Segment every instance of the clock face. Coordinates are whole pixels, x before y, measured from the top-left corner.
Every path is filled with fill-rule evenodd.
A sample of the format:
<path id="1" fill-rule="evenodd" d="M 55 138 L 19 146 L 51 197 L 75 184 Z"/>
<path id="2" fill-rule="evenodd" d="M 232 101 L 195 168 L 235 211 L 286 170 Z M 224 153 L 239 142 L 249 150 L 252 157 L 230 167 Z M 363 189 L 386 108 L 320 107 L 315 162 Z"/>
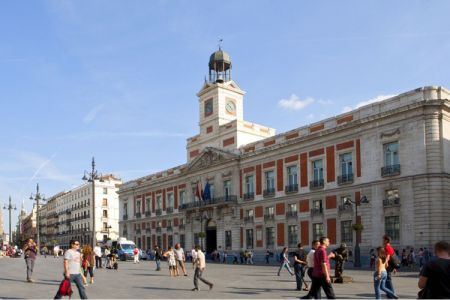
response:
<path id="1" fill-rule="evenodd" d="M 235 114 L 236 110 L 236 106 L 234 102 L 232 101 L 227 101 L 226 106 L 226 108 L 225 106 L 227 112 L 231 114 Z"/>
<path id="2" fill-rule="evenodd" d="M 209 100 L 205 102 L 205 116 L 208 116 L 212 114 L 213 112 L 213 102 L 210 100 Z"/>

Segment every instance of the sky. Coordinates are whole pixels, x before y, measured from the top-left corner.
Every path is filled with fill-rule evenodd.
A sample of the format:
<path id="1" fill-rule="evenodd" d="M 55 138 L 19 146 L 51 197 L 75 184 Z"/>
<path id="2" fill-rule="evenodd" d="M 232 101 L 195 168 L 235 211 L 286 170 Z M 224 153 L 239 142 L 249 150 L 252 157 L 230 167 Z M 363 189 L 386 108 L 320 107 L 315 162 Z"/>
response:
<path id="1" fill-rule="evenodd" d="M 28 213 L 33 204 L 29 197 L 39 182 L 42 194 L 48 197 L 81 184 L 84 171 L 90 168 L 91 158 L 95 156 L 99 172 L 115 174 L 126 181 L 186 163 L 186 139 L 198 133 L 198 100 L 196 96 L 208 71 L 209 55 L 218 49 L 218 40 L 223 38 L 222 49 L 230 54 L 233 65 L 233 78 L 246 93 L 244 101 L 244 119 L 274 128 L 279 133 L 337 115 L 368 103 L 424 86 L 435 85 L 450 87 L 450 24 L 448 20 L 450 1 L 239 1 L 138 1 L 97 0 L 13 1 L 0 1 L 0 204 L 6 204 L 10 195 L 18 210 L 13 212 L 13 225 L 23 202 Z M 6 232 L 8 228 L 7 211 L 3 210 L 3 218 Z"/>

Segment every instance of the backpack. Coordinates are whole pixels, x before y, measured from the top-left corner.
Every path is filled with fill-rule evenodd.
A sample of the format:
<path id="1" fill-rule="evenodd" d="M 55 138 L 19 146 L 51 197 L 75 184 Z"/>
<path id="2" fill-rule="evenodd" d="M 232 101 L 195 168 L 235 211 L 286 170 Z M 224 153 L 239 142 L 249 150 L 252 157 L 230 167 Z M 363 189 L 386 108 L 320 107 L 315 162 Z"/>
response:
<path id="1" fill-rule="evenodd" d="M 398 269 L 400 268 L 401 263 L 397 255 L 394 252 L 394 255 L 390 257 L 388 265 L 388 268 L 389 270 Z"/>
<path id="2" fill-rule="evenodd" d="M 69 298 L 70 298 L 73 292 L 71 286 L 70 280 L 68 279 L 63 279 L 60 284 L 58 291 L 59 296 L 69 296 Z M 55 298 L 56 300 L 56 295 Z"/>
<path id="3" fill-rule="evenodd" d="M 118 263 L 116 262 L 114 262 L 113 267 L 114 270 L 118 270 Z"/>

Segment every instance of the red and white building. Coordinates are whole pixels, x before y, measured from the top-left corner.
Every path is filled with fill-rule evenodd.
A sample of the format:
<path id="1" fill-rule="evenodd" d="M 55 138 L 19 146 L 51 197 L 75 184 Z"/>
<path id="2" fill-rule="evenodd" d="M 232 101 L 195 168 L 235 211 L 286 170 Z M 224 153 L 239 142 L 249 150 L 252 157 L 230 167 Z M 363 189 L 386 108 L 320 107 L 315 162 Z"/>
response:
<path id="1" fill-rule="evenodd" d="M 391 236 L 396 247 L 429 247 L 438 240 L 450 240 L 450 143 L 450 91 L 440 87 L 426 87 L 412 90 L 383 101 L 365 106 L 347 113 L 276 135 L 274 129 L 244 121 L 243 116 L 244 93 L 231 78 L 231 61 L 227 53 L 220 50 L 211 55 L 209 66 L 210 77 L 199 92 L 200 133 L 187 141 L 187 163 L 179 166 L 124 183 L 119 190 L 119 234 L 135 241 L 139 247 L 147 249 L 157 244 L 165 248 L 180 241 L 187 250 L 199 243 L 209 252 L 220 248 L 235 251 L 251 248 L 257 253 L 286 246 L 294 248 L 299 241 L 309 246 L 312 240 L 324 235 L 328 236 L 333 244 L 344 242 L 353 247 L 358 239 L 364 254 L 368 249 L 382 244 L 381 237 L 386 233 Z M 211 199 L 203 200 L 196 198 L 196 188 L 200 183 L 203 189 L 207 181 L 210 187 Z M 356 234 L 351 227 L 356 223 L 365 226 L 361 234 Z"/>

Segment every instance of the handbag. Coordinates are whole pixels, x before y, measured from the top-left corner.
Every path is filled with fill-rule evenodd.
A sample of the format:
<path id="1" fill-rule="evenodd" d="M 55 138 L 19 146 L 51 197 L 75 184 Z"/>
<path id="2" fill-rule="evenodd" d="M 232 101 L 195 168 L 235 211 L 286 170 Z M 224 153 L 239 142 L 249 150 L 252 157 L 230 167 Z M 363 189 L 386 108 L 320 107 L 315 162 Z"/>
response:
<path id="1" fill-rule="evenodd" d="M 59 287 L 57 296 L 55 296 L 55 300 L 59 294 L 60 297 L 61 296 L 69 296 L 69 298 L 70 298 L 73 292 L 71 286 L 70 280 L 66 278 L 62 280 Z"/>
<path id="2" fill-rule="evenodd" d="M 394 252 L 394 255 L 390 257 L 389 262 L 389 266 L 388 264 L 389 269 L 399 269 L 400 267 L 401 262 L 400 261 L 397 255 Z"/>

